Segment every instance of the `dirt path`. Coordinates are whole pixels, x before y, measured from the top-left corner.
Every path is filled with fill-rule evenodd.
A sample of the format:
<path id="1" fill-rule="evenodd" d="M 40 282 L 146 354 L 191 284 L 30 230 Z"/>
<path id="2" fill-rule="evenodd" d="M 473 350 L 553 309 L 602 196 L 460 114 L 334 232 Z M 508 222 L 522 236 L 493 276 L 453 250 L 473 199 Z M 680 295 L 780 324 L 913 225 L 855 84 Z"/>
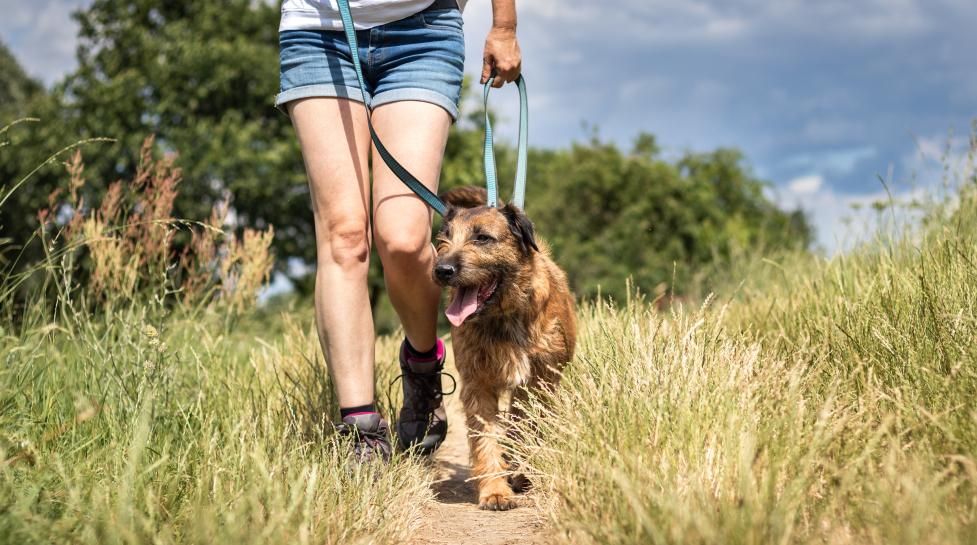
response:
<path id="1" fill-rule="evenodd" d="M 505 545 L 516 544 L 539 545 L 546 543 L 543 520 L 530 498 L 523 498 L 518 509 L 502 512 L 483 511 L 478 509 L 474 482 L 466 482 L 469 476 L 469 452 L 467 443 L 464 413 L 458 395 L 446 397 L 449 426 L 448 437 L 435 455 L 439 480 L 434 485 L 435 500 L 424 508 L 421 528 L 410 543 L 414 545 Z"/>

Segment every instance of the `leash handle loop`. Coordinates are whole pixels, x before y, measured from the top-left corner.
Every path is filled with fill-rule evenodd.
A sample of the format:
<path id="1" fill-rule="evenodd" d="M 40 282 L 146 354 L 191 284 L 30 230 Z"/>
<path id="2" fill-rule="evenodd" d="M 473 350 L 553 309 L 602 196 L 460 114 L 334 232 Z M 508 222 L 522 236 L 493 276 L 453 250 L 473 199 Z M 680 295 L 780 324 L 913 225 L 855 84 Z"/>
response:
<path id="1" fill-rule="evenodd" d="M 524 78 L 521 74 L 515 81 L 519 94 L 520 105 L 519 126 L 517 149 L 517 161 L 514 186 L 513 203 L 524 210 L 528 155 L 528 97 Z M 493 133 L 488 108 L 488 97 L 494 81 L 497 76 L 494 71 L 484 86 L 483 96 L 485 131 L 483 152 L 484 158 L 484 166 L 489 206 L 498 206 L 498 198 L 496 164 L 494 153 Z"/>
<path id="2" fill-rule="evenodd" d="M 403 183 L 437 213 L 443 217 L 446 212 L 447 208 L 444 202 L 397 161 L 382 143 L 374 128 L 371 118 L 371 106 L 369 102 L 360 61 L 356 33 L 349 6 L 348 0 L 337 0 L 339 10 L 351 56 L 366 112 L 369 129 L 374 146 L 384 162 Z"/>

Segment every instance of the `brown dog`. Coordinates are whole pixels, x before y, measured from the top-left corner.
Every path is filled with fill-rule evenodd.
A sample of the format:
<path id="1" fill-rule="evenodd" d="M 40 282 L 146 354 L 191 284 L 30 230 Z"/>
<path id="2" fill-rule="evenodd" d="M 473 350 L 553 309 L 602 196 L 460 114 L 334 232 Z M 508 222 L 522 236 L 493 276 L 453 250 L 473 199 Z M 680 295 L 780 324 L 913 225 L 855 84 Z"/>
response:
<path id="1" fill-rule="evenodd" d="M 522 210 L 510 204 L 502 207 L 486 207 L 485 191 L 474 188 L 460 188 L 442 193 L 442 198 L 450 205 L 436 239 L 437 257 L 434 272 L 437 283 L 451 288 L 452 299 L 446 313 L 451 323 L 455 361 L 462 380 L 461 398 L 467 414 L 473 478 L 477 479 L 479 508 L 504 511 L 514 507 L 513 490 L 506 477 L 508 466 L 496 438 L 505 432 L 498 402 L 524 398 L 529 389 L 556 385 L 564 365 L 572 359 L 576 334 L 574 305 L 565 274 L 552 260 L 547 246 L 535 238 L 533 225 Z"/>

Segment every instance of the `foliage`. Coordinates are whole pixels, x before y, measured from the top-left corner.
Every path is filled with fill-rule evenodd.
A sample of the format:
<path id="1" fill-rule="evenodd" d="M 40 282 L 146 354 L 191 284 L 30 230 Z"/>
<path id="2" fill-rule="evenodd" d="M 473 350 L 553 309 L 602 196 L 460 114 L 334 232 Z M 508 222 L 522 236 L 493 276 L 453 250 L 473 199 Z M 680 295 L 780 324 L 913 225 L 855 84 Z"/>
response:
<path id="1" fill-rule="evenodd" d="M 673 163 L 659 158 L 652 135 L 640 134 L 633 152 L 623 153 L 613 144 L 593 139 L 587 144 L 574 144 L 570 150 L 536 150 L 531 154 L 527 207 L 541 234 L 551 242 L 558 261 L 567 270 L 577 295 L 591 298 L 601 292 L 621 301 L 627 296 L 623 279 L 631 277 L 634 285 L 646 294 L 668 288 L 680 291 L 690 289 L 699 272 L 727 262 L 739 251 L 757 252 L 807 248 L 813 236 L 802 212 L 787 213 L 778 209 L 762 194 L 764 183 L 751 175 L 740 152 L 724 149 L 709 153 L 687 153 Z"/>
<path id="2" fill-rule="evenodd" d="M 93 314 L 73 310 L 69 300 L 58 300 L 63 310 L 54 316 L 38 308 L 22 324 L 0 323 L 0 543 L 324 543 L 329 544 L 401 542 L 410 535 L 417 511 L 428 497 L 431 475 L 420 461 L 398 456 L 390 467 L 348 470 L 343 448 L 323 420 L 334 413 L 323 365 L 316 361 L 318 342 L 308 313 L 273 337 L 266 324 L 249 318 L 228 329 L 221 314 L 213 310 L 191 315 L 186 307 L 163 311 L 151 299 L 139 294 L 126 305 L 117 305 L 111 313 Z M 379 377 L 389 381 L 395 369 L 397 344 L 391 339 L 377 351 L 384 358 Z"/>
<path id="3" fill-rule="evenodd" d="M 298 272 L 293 279 L 301 294 L 310 292 L 315 249 L 314 232 L 303 165 L 297 143 L 287 118 L 271 106 L 277 87 L 277 12 L 271 4 L 236 0 L 230 4 L 136 0 L 97 0 L 75 15 L 80 24 L 79 68 L 48 93 L 36 93 L 17 108 L 43 120 L 11 136 L 23 152 L 0 159 L 0 179 L 13 179 L 62 145 L 66 134 L 79 137 L 108 136 L 118 140 L 85 158 L 93 180 L 83 190 L 89 200 L 101 198 L 116 178 L 132 178 L 139 164 L 138 147 L 145 134 L 156 134 L 157 153 L 170 155 L 187 180 L 174 204 L 174 217 L 202 219 L 214 205 L 228 201 L 237 229 L 276 227 L 274 245 L 279 271 Z M 532 149 L 530 163 L 529 212 L 571 276 L 577 294 L 592 298 L 601 286 L 617 299 L 624 297 L 623 280 L 631 275 L 642 291 L 687 289 L 714 264 L 741 250 L 756 252 L 768 247 L 806 247 L 811 237 L 803 214 L 779 212 L 765 197 L 742 157 L 732 149 L 699 154 L 688 153 L 672 162 L 661 159 L 653 136 L 640 133 L 630 153 L 594 138 L 565 150 Z M 451 130 L 442 171 L 441 186 L 481 185 L 482 111 L 472 111 Z M 5 236 L 22 244 L 37 228 L 34 213 L 63 181 L 59 170 L 46 167 L 0 216 Z M 374 306 L 382 301 L 383 283 L 375 256 L 369 279 Z M 513 151 L 500 143 L 499 168 L 505 180 L 513 170 Z M 381 303 L 376 322 L 388 332 L 396 322 L 388 306 Z M 41 257 L 39 248 L 27 247 L 25 263 Z M 191 241 L 178 235 L 173 245 L 184 248 Z"/>
<path id="4" fill-rule="evenodd" d="M 18 118 L 25 115 L 24 106 L 36 95 L 42 92 L 43 88 L 40 83 L 27 75 L 5 45 L 0 42 L 0 95 L 0 120 Z"/>
<path id="5" fill-rule="evenodd" d="M 206 218 L 214 205 L 230 200 L 238 228 L 265 229 L 273 223 L 277 229 L 276 248 L 278 255 L 311 261 L 314 245 L 304 171 L 289 119 L 272 106 L 277 89 L 277 8 L 269 3 L 240 0 L 220 4 L 182 1 L 161 3 L 143 0 L 96 0 L 75 15 L 80 25 L 77 69 L 51 91 L 35 98 L 22 108 L 43 122 L 11 135 L 21 153 L 4 157 L 0 164 L 0 180 L 13 179 L 27 171 L 70 138 L 107 136 L 117 140 L 85 159 L 94 182 L 84 187 L 88 200 L 100 198 L 117 178 L 131 179 L 138 169 L 140 144 L 147 134 L 156 134 L 156 153 L 175 154 L 174 162 L 188 182 L 173 205 L 176 218 Z M 6 235 L 21 243 L 38 227 L 33 214 L 63 181 L 57 168 L 45 168 L 23 192 L 16 194 L 17 205 L 5 210 L 1 222 Z M 174 244 L 185 246 L 190 241 L 179 237 Z"/>
<path id="6" fill-rule="evenodd" d="M 778 261 L 744 263 L 747 284 L 720 306 L 711 298 L 696 310 L 677 305 L 666 315 L 636 296 L 615 304 L 588 301 L 580 307 L 578 352 L 558 390 L 528 402 L 516 435 L 503 439 L 514 462 L 529 474 L 558 540 L 569 543 L 971 543 L 977 538 L 977 414 L 971 397 L 977 385 L 977 321 L 977 180 L 971 168 L 962 193 L 930 214 L 920 232 L 881 241 L 828 261 L 800 251 Z M 235 309 L 227 297 L 185 298 L 208 290 L 160 266 L 173 226 L 169 214 L 178 178 L 169 157 L 158 158 L 144 144 L 137 175 L 98 201 L 81 200 L 88 179 L 79 154 L 68 160 L 68 187 L 41 216 L 46 249 L 55 246 L 36 272 L 50 289 L 34 289 L 17 320 L 8 309 L 13 275 L 0 282 L 0 454 L 0 543 L 209 543 L 213 542 L 400 543 L 413 535 L 434 474 L 422 461 L 397 456 L 391 466 L 349 469 L 328 421 L 336 408 L 307 305 L 277 318 L 249 306 L 250 295 Z M 184 273 L 218 277 L 232 245 L 220 238 L 190 247 L 204 257 Z M 397 335 L 378 340 L 378 383 L 387 385 L 397 372 Z M 399 404 L 396 395 L 377 400 L 389 416 Z M 250 267 L 267 271 L 267 257 L 258 256 Z M 92 309 L 88 303 L 95 297 L 114 297 Z M 225 318 L 228 312 L 243 314 L 232 327 Z M 228 281 L 223 291 L 254 284 Z"/>
<path id="7" fill-rule="evenodd" d="M 412 530 L 408 522 L 429 493 L 429 475 L 417 460 L 397 457 L 388 472 L 373 468 L 348 471 L 344 453 L 324 416 L 336 411 L 309 313 L 272 329 L 254 309 L 255 294 L 269 272 L 271 232 L 245 230 L 241 238 L 223 231 L 224 208 L 215 209 L 208 224 L 178 222 L 170 216 L 181 176 L 170 158 L 155 158 L 151 138 L 142 145 L 134 178 L 113 184 L 101 201 L 87 201 L 81 191 L 88 182 L 80 152 L 67 160 L 68 192 L 56 192 L 39 216 L 45 258 L 26 271 L 0 276 L 0 483 L 0 543 L 214 543 L 349 543 L 402 540 Z M 391 339 L 377 348 L 384 359 L 378 377 L 388 382 L 394 375 L 397 345 Z M 32 280 L 23 312 L 12 312 L 15 286 Z M 191 243 L 174 259 L 172 241 L 177 230 L 190 231 Z M 13 254 L 12 248 L 0 246 L 0 253 Z M 1 207 L 10 192 L 0 192 Z"/>
<path id="8" fill-rule="evenodd" d="M 45 122 L 0 132 L 0 238 L 0 543 L 404 542 L 417 524 L 417 509 L 430 499 L 431 470 L 419 461 L 397 456 L 390 467 L 349 470 L 328 420 L 337 411 L 308 308 L 254 309 L 255 295 L 272 266 L 272 223 L 278 255 L 310 262 L 314 245 L 301 162 L 287 120 L 269 106 L 275 85 L 275 8 L 263 2 L 204 3 L 96 0 L 81 15 L 80 69 L 47 93 L 0 50 L 0 117 L 40 116 Z M 969 543 L 977 541 L 977 348 L 977 175 L 974 144 L 958 195 L 930 211 L 921 226 L 827 260 L 804 252 L 812 234 L 802 214 L 776 210 L 738 152 L 719 150 L 664 160 L 652 135 L 640 134 L 630 152 L 595 138 L 564 150 L 532 149 L 528 210 L 585 299 L 601 290 L 617 301 L 586 300 L 580 308 L 578 353 L 558 391 L 531 400 L 508 452 L 536 484 L 534 498 L 545 506 L 558 539 L 570 543 Z M 443 172 L 444 186 L 481 184 L 479 113 L 453 128 Z M 638 294 L 717 282 L 700 276 L 723 268 L 743 286 L 723 300 L 661 314 Z M 378 383 L 387 385 L 396 373 L 397 335 L 378 340 Z M 85 146 L 60 165 L 66 135 L 116 137 L 118 142 Z M 513 150 L 499 146 L 501 178 L 511 178 Z M 380 396 L 383 413 L 392 414 L 399 401 Z M 772 259 L 741 259 L 773 251 Z"/>
<path id="9" fill-rule="evenodd" d="M 960 193 L 931 211 L 926 223 L 903 232 L 881 233 L 878 240 L 829 260 L 801 252 L 734 268 L 745 285 L 722 304 L 711 298 L 699 309 L 674 306 L 670 314 L 656 313 L 637 297 L 618 308 L 599 302 L 583 306 L 578 356 L 557 392 L 527 404 L 530 417 L 520 424 L 522 442 L 510 446 L 513 455 L 534 477 L 563 543 L 974 543 L 977 535 L 977 411 L 972 397 L 977 385 L 977 274 L 977 171 L 973 147 L 969 169 L 959 181 Z"/>
<path id="10" fill-rule="evenodd" d="M 40 290 L 58 289 L 62 295 L 76 297 L 84 308 L 109 312 L 122 301 L 124 305 L 138 295 L 152 293 L 163 303 L 170 304 L 176 298 L 190 309 L 219 303 L 228 320 L 254 304 L 259 290 L 267 282 L 273 261 L 270 251 L 273 234 L 271 227 L 262 233 L 246 227 L 240 236 L 224 236 L 227 206 L 215 206 L 208 221 L 199 223 L 176 220 L 172 214 L 181 178 L 181 172 L 173 167 L 172 158 L 153 158 L 153 137 L 149 137 L 142 144 L 135 176 L 127 183 L 113 182 L 100 202 L 88 202 L 82 194 L 86 181 L 81 151 L 77 149 L 65 166 L 69 175 L 67 193 L 56 190 L 48 197 L 48 207 L 38 211 L 39 244 L 49 256 L 40 270 L 49 269 L 51 260 L 57 259 L 58 267 L 66 277 L 55 283 L 47 282 Z M 31 286 L 38 283 L 31 270 L 15 273 L 13 265 L 7 275 Z M 191 242 L 179 251 L 173 246 L 173 239 L 179 233 L 188 233 Z"/>

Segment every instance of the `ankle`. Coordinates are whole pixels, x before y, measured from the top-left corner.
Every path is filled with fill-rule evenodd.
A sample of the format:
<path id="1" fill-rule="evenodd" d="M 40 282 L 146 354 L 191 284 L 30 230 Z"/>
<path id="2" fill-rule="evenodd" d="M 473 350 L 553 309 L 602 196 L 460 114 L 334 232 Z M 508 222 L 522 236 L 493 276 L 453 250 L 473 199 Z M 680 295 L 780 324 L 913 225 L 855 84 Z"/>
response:
<path id="1" fill-rule="evenodd" d="M 429 349 L 425 350 L 419 350 L 413 346 L 409 339 L 405 338 L 405 343 L 408 354 L 411 359 L 425 361 L 433 360 L 437 358 L 438 354 L 438 345 L 437 338 Z"/>
<path id="2" fill-rule="evenodd" d="M 364 414 L 377 413 L 375 403 L 370 403 L 370 404 L 348 407 L 340 407 L 340 415 L 341 419 L 350 416 Z"/>

